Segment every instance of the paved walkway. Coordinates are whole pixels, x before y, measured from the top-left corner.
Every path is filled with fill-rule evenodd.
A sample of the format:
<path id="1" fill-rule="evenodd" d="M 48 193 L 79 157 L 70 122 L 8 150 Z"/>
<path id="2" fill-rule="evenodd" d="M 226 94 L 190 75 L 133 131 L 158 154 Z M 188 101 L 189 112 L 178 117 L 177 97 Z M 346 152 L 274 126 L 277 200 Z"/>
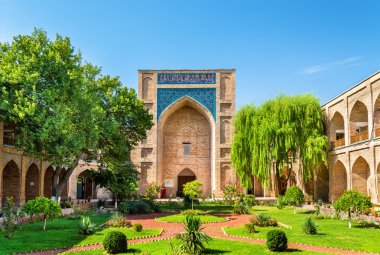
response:
<path id="1" fill-rule="evenodd" d="M 171 238 L 178 234 L 183 230 L 182 223 L 167 223 L 154 220 L 158 217 L 164 216 L 166 214 L 162 214 L 154 213 L 156 214 L 140 215 L 134 215 L 128 217 L 133 224 L 138 222 L 142 224 L 144 228 L 160 228 L 164 230 L 161 236 L 140 239 L 128 240 L 129 244 L 146 242 L 157 241 Z M 216 238 L 252 243 L 256 244 L 265 245 L 265 240 L 240 237 L 226 235 L 223 231 L 223 227 L 228 227 L 241 226 L 248 222 L 251 215 L 218 215 L 229 218 L 229 221 L 225 222 L 203 224 L 204 230 L 209 236 Z M 289 243 L 288 246 L 292 249 L 305 250 L 309 251 L 330 253 L 334 254 L 355 255 L 368 255 L 374 253 L 369 253 L 356 251 L 352 251 L 335 248 Z M 47 255 L 58 254 L 67 251 L 77 251 L 101 248 L 102 244 L 95 244 L 97 245 L 92 245 L 45 251 L 27 253 L 30 255 Z"/>

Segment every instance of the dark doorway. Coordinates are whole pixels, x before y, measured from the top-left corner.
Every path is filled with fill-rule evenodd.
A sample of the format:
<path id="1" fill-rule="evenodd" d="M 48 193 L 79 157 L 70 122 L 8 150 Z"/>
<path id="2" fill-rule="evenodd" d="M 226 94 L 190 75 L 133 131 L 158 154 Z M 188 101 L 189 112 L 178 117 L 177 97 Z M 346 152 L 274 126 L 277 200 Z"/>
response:
<path id="1" fill-rule="evenodd" d="M 194 173 L 190 169 L 186 168 L 187 169 L 182 170 L 178 176 L 178 185 L 177 196 L 182 197 L 184 196 L 183 191 L 183 185 L 189 182 L 196 180 L 196 177 Z"/>

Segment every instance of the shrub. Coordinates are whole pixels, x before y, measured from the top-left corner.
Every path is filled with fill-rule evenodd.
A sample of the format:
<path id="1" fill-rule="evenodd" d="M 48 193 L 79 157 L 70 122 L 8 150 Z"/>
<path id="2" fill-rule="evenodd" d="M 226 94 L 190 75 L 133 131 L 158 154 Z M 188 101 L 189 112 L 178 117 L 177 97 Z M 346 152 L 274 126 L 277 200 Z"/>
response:
<path id="1" fill-rule="evenodd" d="M 151 208 L 150 209 L 150 205 L 144 201 L 140 200 L 138 201 L 131 201 L 123 202 L 119 204 L 119 210 L 125 215 L 144 214 L 149 213 Z"/>
<path id="2" fill-rule="evenodd" d="M 143 230 L 143 226 L 139 223 L 137 223 L 133 225 L 133 229 L 137 232 L 141 232 Z"/>
<path id="3" fill-rule="evenodd" d="M 149 184 L 151 185 L 146 186 L 144 190 L 145 190 L 145 196 L 148 200 L 153 201 L 158 198 L 159 195 L 161 190 L 161 186 L 154 184 Z"/>
<path id="4" fill-rule="evenodd" d="M 304 223 L 303 228 L 304 233 L 311 235 L 316 235 L 318 230 L 318 226 L 316 225 L 314 220 L 310 217 L 306 219 Z"/>
<path id="5" fill-rule="evenodd" d="M 338 215 L 342 211 L 347 213 L 348 217 L 349 228 L 351 228 L 351 224 L 352 214 L 358 214 L 363 212 L 371 208 L 372 204 L 369 198 L 363 195 L 357 191 L 355 190 L 349 190 L 344 192 L 342 196 L 335 202 L 333 206 L 336 211 Z"/>
<path id="6" fill-rule="evenodd" d="M 254 206 L 255 204 L 255 196 L 250 194 L 249 195 L 245 195 L 244 199 L 244 203 L 248 206 Z"/>
<path id="7" fill-rule="evenodd" d="M 251 223 L 257 226 L 262 227 L 270 227 L 268 226 L 274 227 L 278 225 L 278 221 L 272 218 L 266 213 L 260 213 L 256 215 L 254 214 L 250 220 Z"/>
<path id="8" fill-rule="evenodd" d="M 131 222 L 125 217 L 123 217 L 123 218 L 117 221 L 111 221 L 113 220 L 107 221 L 107 226 L 117 228 L 128 228 L 132 226 Z"/>
<path id="9" fill-rule="evenodd" d="M 223 192 L 224 200 L 225 200 L 227 204 L 233 204 L 233 198 L 236 197 L 238 189 L 236 183 L 232 181 L 230 181 L 226 183 L 223 188 Z"/>
<path id="10" fill-rule="evenodd" d="M 69 220 L 78 220 L 82 218 L 82 216 L 81 215 L 73 214 L 71 215 L 70 215 L 66 218 Z"/>
<path id="11" fill-rule="evenodd" d="M 270 251 L 274 251 L 281 252 L 286 250 L 287 248 L 287 238 L 284 231 L 280 230 L 271 230 L 267 233 L 267 237 L 266 244 L 267 246 Z"/>
<path id="12" fill-rule="evenodd" d="M 280 195 L 280 197 L 279 195 L 276 201 L 276 207 L 279 209 L 283 209 L 285 207 L 286 203 L 286 202 L 283 196 Z"/>
<path id="13" fill-rule="evenodd" d="M 179 247 L 181 254 L 194 254 L 196 255 L 204 253 L 205 248 L 204 244 L 209 242 L 212 239 L 200 230 L 202 230 L 201 226 L 201 222 L 199 218 L 192 216 L 186 216 L 184 223 L 185 227 L 185 232 L 180 234 L 176 237 L 180 242 L 180 247 Z"/>
<path id="14" fill-rule="evenodd" d="M 123 214 L 122 214 L 118 212 L 117 212 L 113 214 L 112 214 L 110 218 L 110 221 L 119 221 L 123 219 L 124 218 Z"/>
<path id="15" fill-rule="evenodd" d="M 81 222 L 79 224 L 79 233 L 83 235 L 88 235 L 93 234 L 96 230 L 96 225 L 91 221 L 90 217 L 86 216 L 83 216 Z"/>
<path id="16" fill-rule="evenodd" d="M 2 214 L 3 220 L 1 228 L 1 230 L 3 233 L 4 237 L 9 239 L 14 237 L 15 233 L 19 230 L 19 224 L 17 224 L 17 209 L 13 201 L 13 197 L 7 197 L 4 205 L 2 209 Z"/>
<path id="17" fill-rule="evenodd" d="M 297 186 L 292 186 L 286 191 L 285 196 L 285 200 L 287 204 L 293 206 L 294 210 L 294 213 L 296 213 L 296 207 L 298 207 L 305 203 L 305 197 L 301 189 Z"/>
<path id="18" fill-rule="evenodd" d="M 180 213 L 183 215 L 191 215 L 195 216 L 200 215 L 204 215 L 208 214 L 204 211 L 200 210 L 196 210 L 188 209 L 189 210 L 185 210 Z"/>
<path id="19" fill-rule="evenodd" d="M 235 204 L 233 209 L 233 213 L 238 214 L 248 214 L 249 212 L 249 210 L 247 206 L 244 202 L 240 202 L 238 199 L 236 202 L 235 200 Z"/>
<path id="20" fill-rule="evenodd" d="M 251 223 L 248 223 L 244 225 L 244 229 L 249 233 L 253 233 L 257 232 L 255 230 L 255 225 Z"/>
<path id="21" fill-rule="evenodd" d="M 23 210 L 31 216 L 40 217 L 42 214 L 42 220 L 44 220 L 43 229 L 44 231 L 46 228 L 46 223 L 47 219 L 55 219 L 60 217 L 61 215 L 61 208 L 58 203 L 57 201 L 54 201 L 44 197 L 38 197 L 36 198 L 28 201 L 24 206 Z"/>
<path id="22" fill-rule="evenodd" d="M 110 254 L 114 254 L 126 252 L 127 250 L 127 240 L 126 235 L 119 231 L 111 231 L 106 234 L 106 235 L 103 241 L 103 246 L 106 251 Z"/>

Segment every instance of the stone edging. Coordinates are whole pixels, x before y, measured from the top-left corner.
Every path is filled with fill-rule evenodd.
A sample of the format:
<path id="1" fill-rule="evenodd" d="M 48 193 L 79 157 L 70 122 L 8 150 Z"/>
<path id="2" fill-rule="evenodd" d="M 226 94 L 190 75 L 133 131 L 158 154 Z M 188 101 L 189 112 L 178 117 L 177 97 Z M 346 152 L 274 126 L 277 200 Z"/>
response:
<path id="1" fill-rule="evenodd" d="M 217 216 L 215 217 L 225 218 L 225 220 L 217 221 L 201 222 L 203 224 L 207 224 L 218 223 L 227 222 L 231 220 L 227 217 L 223 217 Z M 169 222 L 161 220 L 158 219 L 161 218 L 161 217 L 157 218 L 154 218 L 154 220 L 158 221 L 156 222 L 169 223 L 169 224 L 176 223 L 183 223 L 181 222 Z M 164 215 L 163 217 L 165 217 Z"/>

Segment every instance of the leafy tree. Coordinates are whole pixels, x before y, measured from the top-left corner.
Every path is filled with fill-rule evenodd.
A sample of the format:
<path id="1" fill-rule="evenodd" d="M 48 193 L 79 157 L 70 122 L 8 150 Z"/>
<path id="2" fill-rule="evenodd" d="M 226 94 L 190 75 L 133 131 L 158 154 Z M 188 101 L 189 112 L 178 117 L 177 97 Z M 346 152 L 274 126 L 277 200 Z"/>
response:
<path id="1" fill-rule="evenodd" d="M 198 197 L 202 192 L 202 191 L 198 189 L 202 186 L 203 186 L 203 183 L 197 180 L 193 180 L 195 181 L 187 182 L 183 187 L 183 193 L 191 199 L 192 203 L 192 211 L 193 209 L 193 204 L 194 200 L 198 198 Z"/>
<path id="2" fill-rule="evenodd" d="M 350 229 L 352 226 L 352 214 L 356 215 L 368 210 L 373 206 L 369 198 L 367 197 L 355 190 L 349 190 L 344 192 L 342 196 L 333 204 L 333 206 L 337 213 L 343 212 L 347 213 L 348 217 L 348 223 Z"/>
<path id="3" fill-rule="evenodd" d="M 296 212 L 296 207 L 298 207 L 305 203 L 305 197 L 301 189 L 297 186 L 291 186 L 286 192 L 284 197 L 287 204 L 293 206 L 294 211 L 294 215 Z"/>
<path id="4" fill-rule="evenodd" d="M 101 162 L 114 162 L 123 163 L 129 158 L 129 151 L 142 139 L 146 138 L 146 130 L 152 127 L 152 117 L 144 107 L 142 101 L 138 100 L 135 91 L 123 86 L 117 77 L 102 75 L 100 68 L 84 62 L 80 53 L 75 51 L 69 38 L 58 35 L 52 42 L 43 30 L 36 29 L 31 35 L 20 35 L 15 37 L 11 43 L 0 43 L 0 121 L 14 124 L 16 139 L 15 147 L 26 155 L 37 158 L 41 158 L 52 163 L 56 168 L 53 178 L 53 195 L 59 197 L 73 171 L 82 159 L 89 161 L 95 159 Z"/>
<path id="5" fill-rule="evenodd" d="M 4 205 L 1 211 L 3 215 L 3 221 L 1 227 L 1 231 L 3 232 L 4 236 L 4 237 L 9 239 L 13 238 L 15 234 L 19 229 L 19 224 L 17 224 L 17 215 L 18 211 L 13 201 L 13 197 L 7 197 Z"/>
<path id="6" fill-rule="evenodd" d="M 238 188 L 236 182 L 230 181 L 225 184 L 222 190 L 223 191 L 223 195 L 225 202 L 231 205 L 233 204 L 233 199 L 237 196 L 238 192 Z"/>
<path id="7" fill-rule="evenodd" d="M 231 157 L 232 163 L 238 174 L 241 180 L 242 185 L 248 188 L 252 188 L 252 175 L 256 176 L 264 184 L 268 184 L 272 185 L 273 177 L 276 190 L 279 191 L 279 181 L 282 176 L 289 180 L 293 165 L 298 158 L 300 161 L 300 174 L 305 182 L 310 180 L 315 170 L 319 165 L 327 162 L 327 157 L 326 152 L 328 144 L 328 140 L 324 130 L 322 121 L 323 117 L 319 102 L 314 96 L 307 94 L 306 95 L 288 96 L 280 96 L 266 102 L 259 107 L 248 105 L 239 110 L 234 121 L 234 135 L 231 152 Z"/>
<path id="8" fill-rule="evenodd" d="M 204 253 L 205 248 L 204 244 L 210 242 L 208 241 L 213 240 L 202 231 L 200 218 L 191 215 L 187 215 L 185 219 L 184 224 L 185 229 L 184 233 L 177 235 L 177 239 L 179 239 L 181 243 L 180 246 L 180 254 L 192 254 L 196 255 Z"/>
<path id="9" fill-rule="evenodd" d="M 101 186 L 111 191 L 115 198 L 115 208 L 117 208 L 117 203 L 119 199 L 129 198 L 133 192 L 137 189 L 138 179 L 138 172 L 135 167 L 132 163 L 118 164 L 111 164 L 113 163 L 105 164 L 103 163 L 98 171 L 94 171 L 93 173 L 95 177 L 95 182 Z"/>
<path id="10" fill-rule="evenodd" d="M 24 206 L 23 210 L 28 214 L 31 216 L 42 217 L 44 221 L 43 230 L 47 229 L 46 228 L 46 224 L 48 219 L 50 220 L 58 218 L 61 216 L 61 209 L 57 201 L 53 201 L 47 198 L 43 197 L 38 197 L 36 198 L 28 201 Z"/>

